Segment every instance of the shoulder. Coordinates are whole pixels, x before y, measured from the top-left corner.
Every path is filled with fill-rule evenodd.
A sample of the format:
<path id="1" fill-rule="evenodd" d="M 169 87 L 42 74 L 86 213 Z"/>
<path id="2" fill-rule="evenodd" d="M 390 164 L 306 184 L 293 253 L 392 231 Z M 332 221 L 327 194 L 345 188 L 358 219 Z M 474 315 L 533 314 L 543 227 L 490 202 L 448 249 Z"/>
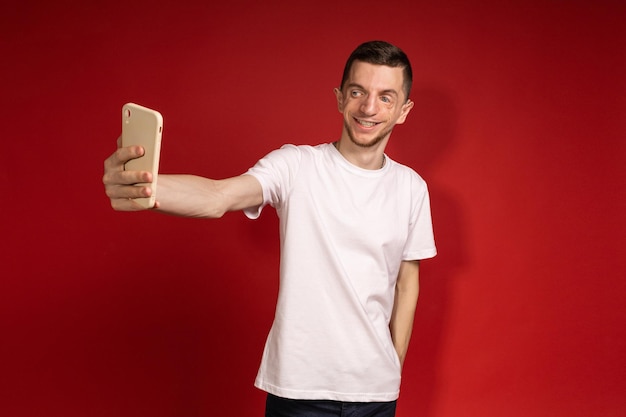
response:
<path id="1" fill-rule="evenodd" d="M 249 171 L 249 173 L 269 175 L 287 175 L 293 177 L 305 167 L 309 166 L 324 153 L 325 145 L 316 145 L 318 146 L 285 144 L 262 157 Z"/>
<path id="2" fill-rule="evenodd" d="M 268 158 L 271 159 L 293 160 L 295 162 L 300 162 L 304 159 L 315 158 L 323 154 L 326 150 L 329 144 L 311 145 L 304 145 L 284 144 L 279 148 L 269 153 L 264 159 Z"/>
<path id="3" fill-rule="evenodd" d="M 329 144 L 311 145 L 303 145 L 287 144 L 283 144 L 280 148 L 276 149 L 269 154 L 297 155 L 308 154 L 314 154 L 319 153 L 325 149 Z"/>
<path id="4" fill-rule="evenodd" d="M 326 151 L 331 144 L 323 143 L 324 144 L 312 145 L 303 145 L 285 144 L 278 149 L 283 151 L 288 152 L 298 153 L 302 155 L 313 155 L 320 154 Z"/>

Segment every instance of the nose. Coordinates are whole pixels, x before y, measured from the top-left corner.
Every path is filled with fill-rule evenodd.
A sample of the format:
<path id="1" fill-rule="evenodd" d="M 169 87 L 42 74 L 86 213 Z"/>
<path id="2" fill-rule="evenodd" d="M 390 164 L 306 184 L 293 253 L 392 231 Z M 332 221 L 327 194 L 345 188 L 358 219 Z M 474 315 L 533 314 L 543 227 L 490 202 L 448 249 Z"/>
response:
<path id="1" fill-rule="evenodd" d="M 365 115 L 371 116 L 377 114 L 377 103 L 375 98 L 372 94 L 368 94 L 363 96 L 360 106 L 359 110 Z"/>

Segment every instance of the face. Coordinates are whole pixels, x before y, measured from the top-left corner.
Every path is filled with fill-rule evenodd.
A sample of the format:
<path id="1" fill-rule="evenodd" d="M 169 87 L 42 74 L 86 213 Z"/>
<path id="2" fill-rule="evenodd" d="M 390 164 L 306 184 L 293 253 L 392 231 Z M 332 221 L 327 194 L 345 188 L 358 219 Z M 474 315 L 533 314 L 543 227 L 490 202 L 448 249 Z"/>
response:
<path id="1" fill-rule="evenodd" d="M 360 147 L 373 147 L 381 143 L 386 143 L 395 125 L 404 123 L 406 117 L 413 105 L 411 101 L 406 99 L 403 89 L 403 69 L 354 61 L 349 76 L 341 90 L 335 88 L 339 111 L 343 114 L 344 124 L 342 140 L 346 139 Z"/>

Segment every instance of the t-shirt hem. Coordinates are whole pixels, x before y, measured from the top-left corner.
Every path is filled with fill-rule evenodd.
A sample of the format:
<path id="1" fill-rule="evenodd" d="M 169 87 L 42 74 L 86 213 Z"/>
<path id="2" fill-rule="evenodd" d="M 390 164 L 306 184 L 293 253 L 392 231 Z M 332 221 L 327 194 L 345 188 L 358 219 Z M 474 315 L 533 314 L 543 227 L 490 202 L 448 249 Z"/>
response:
<path id="1" fill-rule="evenodd" d="M 255 380 L 255 387 L 266 392 L 279 397 L 298 400 L 325 400 L 351 402 L 384 402 L 397 400 L 399 396 L 399 390 L 394 392 L 376 393 L 349 393 L 324 390 L 303 390 L 287 389 L 275 386 L 263 381 Z"/>
<path id="2" fill-rule="evenodd" d="M 406 261 L 413 260 L 418 260 L 429 259 L 434 257 L 438 254 L 436 248 L 431 248 L 433 249 L 428 249 L 419 251 L 415 251 L 409 252 L 403 255 L 402 259 Z"/>
<path id="3" fill-rule="evenodd" d="M 260 205 L 243 209 L 243 212 L 246 217 L 252 220 L 255 220 L 259 218 L 264 207 L 267 205 L 268 197 L 267 187 L 265 183 L 263 178 L 260 176 L 250 172 L 247 172 L 242 175 L 249 175 L 257 179 L 261 185 L 263 194 L 263 201 Z"/>

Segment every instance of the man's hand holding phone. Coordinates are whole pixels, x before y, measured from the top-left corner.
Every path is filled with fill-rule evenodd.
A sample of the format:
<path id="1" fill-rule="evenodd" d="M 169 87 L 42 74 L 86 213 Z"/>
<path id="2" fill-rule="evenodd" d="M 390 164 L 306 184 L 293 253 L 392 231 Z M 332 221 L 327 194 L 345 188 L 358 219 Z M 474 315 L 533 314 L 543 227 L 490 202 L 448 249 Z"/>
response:
<path id="1" fill-rule="evenodd" d="M 157 208 L 156 195 L 163 121 L 161 114 L 155 110 L 132 103 L 127 103 L 122 108 L 122 133 L 117 142 L 118 149 L 105 161 L 103 181 L 107 195 L 111 200 L 111 205 L 115 210 L 126 211 L 136 211 L 149 208 Z"/>
<path id="2" fill-rule="evenodd" d="M 105 160 L 103 180 L 106 194 L 110 199 L 112 208 L 119 211 L 137 211 L 146 209 L 145 205 L 139 204 L 135 199 L 142 198 L 148 198 L 152 196 L 152 189 L 150 186 L 153 180 L 153 176 L 151 172 L 147 171 L 139 171 L 125 170 L 125 166 L 127 162 L 144 156 L 145 150 L 140 145 L 133 145 L 122 148 L 122 137 L 120 136 L 117 141 L 118 149 Z M 155 202 L 155 209 L 159 204 Z M 146 184 L 139 186 L 135 184 Z"/>

